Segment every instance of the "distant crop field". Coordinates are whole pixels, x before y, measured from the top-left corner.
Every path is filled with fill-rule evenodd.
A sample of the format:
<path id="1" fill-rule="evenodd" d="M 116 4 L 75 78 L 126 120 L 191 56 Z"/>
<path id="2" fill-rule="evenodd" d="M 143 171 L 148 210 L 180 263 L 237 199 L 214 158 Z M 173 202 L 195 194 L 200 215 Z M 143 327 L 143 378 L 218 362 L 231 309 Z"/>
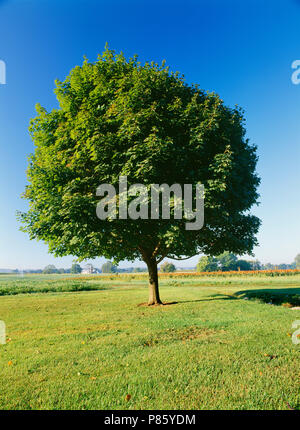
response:
<path id="1" fill-rule="evenodd" d="M 147 278 L 141 275 L 87 276 L 61 275 L 0 275 L 0 319 L 6 322 L 7 343 L 0 346 L 0 409 L 300 409 L 299 378 L 299 345 L 292 344 L 292 323 L 300 318 L 299 303 L 300 291 L 300 273 L 289 276 L 250 275 L 232 274 L 228 276 L 208 275 L 189 276 L 176 274 L 160 276 L 161 297 L 169 305 L 153 307 L 140 306 L 147 298 Z"/>

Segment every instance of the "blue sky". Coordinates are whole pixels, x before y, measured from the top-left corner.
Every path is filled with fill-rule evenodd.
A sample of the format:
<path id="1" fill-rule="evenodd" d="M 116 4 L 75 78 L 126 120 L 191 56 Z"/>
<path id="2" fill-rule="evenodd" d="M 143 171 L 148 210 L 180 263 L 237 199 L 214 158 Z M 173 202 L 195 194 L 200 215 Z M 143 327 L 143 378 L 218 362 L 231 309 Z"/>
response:
<path id="1" fill-rule="evenodd" d="M 238 104 L 245 109 L 249 141 L 258 145 L 259 160 L 258 171 L 262 179 L 260 205 L 252 211 L 263 220 L 259 235 L 260 246 L 255 249 L 255 257 L 264 262 L 291 262 L 300 250 L 299 216 L 300 210 L 299 140 L 300 136 L 300 87 L 291 83 L 292 62 L 300 58 L 300 0 L 187 0 L 183 1 L 113 0 L 107 1 L 77 0 L 0 0 L 0 60 L 5 61 L 7 68 L 7 85 L 0 85 L 0 194 L 1 202 L 0 225 L 0 268 L 39 268 L 51 263 L 59 267 L 69 267 L 73 257 L 56 259 L 47 253 L 47 247 L 40 242 L 32 241 L 20 231 L 14 212 L 26 209 L 26 202 L 19 198 L 26 183 L 27 156 L 34 148 L 27 131 L 29 121 L 35 114 L 34 107 L 37 102 L 49 109 L 58 106 L 53 91 L 55 78 L 63 79 L 75 65 L 81 64 L 84 55 L 94 61 L 107 41 L 110 47 L 129 56 L 137 53 L 141 61 L 152 60 L 159 62 L 165 59 L 172 70 L 178 70 L 184 74 L 188 82 L 198 83 L 204 89 L 218 92 L 228 105 Z M 181 263 L 186 266 L 195 264 L 197 258 Z M 104 260 L 100 258 L 94 262 L 99 267 Z"/>

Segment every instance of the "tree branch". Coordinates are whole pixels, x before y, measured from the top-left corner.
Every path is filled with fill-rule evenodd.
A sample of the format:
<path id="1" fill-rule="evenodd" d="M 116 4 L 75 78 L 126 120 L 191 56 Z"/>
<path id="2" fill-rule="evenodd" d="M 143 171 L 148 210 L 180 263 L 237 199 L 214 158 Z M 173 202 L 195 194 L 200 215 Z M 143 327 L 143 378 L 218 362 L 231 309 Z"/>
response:
<path id="1" fill-rule="evenodd" d="M 157 264 L 159 264 L 163 259 L 167 257 L 167 255 L 163 255 L 160 259 L 157 260 Z"/>
<path id="2" fill-rule="evenodd" d="M 167 255 L 164 257 L 162 258 L 170 258 L 174 260 L 181 261 L 189 259 L 197 255 L 198 255 L 200 254 L 195 254 L 193 255 L 188 257 L 182 258 L 177 258 Z"/>
<path id="3" fill-rule="evenodd" d="M 157 254 L 158 253 L 161 242 L 159 241 L 152 254 L 153 259 Z"/>

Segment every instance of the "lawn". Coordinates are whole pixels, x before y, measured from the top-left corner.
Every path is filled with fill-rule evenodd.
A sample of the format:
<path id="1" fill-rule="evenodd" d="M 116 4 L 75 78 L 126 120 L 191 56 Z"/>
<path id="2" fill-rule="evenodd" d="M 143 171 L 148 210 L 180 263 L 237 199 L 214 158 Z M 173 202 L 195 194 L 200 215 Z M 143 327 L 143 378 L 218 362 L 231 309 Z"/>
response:
<path id="1" fill-rule="evenodd" d="M 292 322 L 300 318 L 300 311 L 288 307 L 298 304 L 300 289 L 300 275 L 273 277 L 263 276 L 257 277 L 237 276 L 231 277 L 161 278 L 161 295 L 163 300 L 172 304 L 155 307 L 137 306 L 147 300 L 147 280 L 138 276 L 122 277 L 74 278 L 70 276 L 1 276 L 0 277 L 0 319 L 6 322 L 8 342 L 0 347 L 0 409 L 300 409 L 299 358 L 300 347 L 291 342 Z"/>

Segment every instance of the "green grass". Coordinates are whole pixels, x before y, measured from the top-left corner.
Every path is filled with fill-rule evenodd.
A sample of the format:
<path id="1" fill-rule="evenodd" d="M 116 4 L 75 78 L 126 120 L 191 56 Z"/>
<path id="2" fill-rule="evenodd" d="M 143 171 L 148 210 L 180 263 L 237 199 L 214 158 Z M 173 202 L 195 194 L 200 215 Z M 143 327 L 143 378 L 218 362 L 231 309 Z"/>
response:
<path id="1" fill-rule="evenodd" d="M 120 278 L 76 279 L 66 276 L 5 276 L 0 276 L 0 319 L 6 321 L 9 343 L 0 346 L 0 409 L 279 409 L 300 408 L 299 382 L 299 346 L 292 344 L 291 337 L 293 320 L 300 319 L 300 312 L 280 305 L 298 299 L 300 291 L 300 276 L 286 277 L 235 277 L 228 279 L 214 277 L 161 279 L 161 296 L 164 301 L 178 303 L 161 307 L 137 306 L 147 300 L 147 284 L 145 280 Z M 275 294 L 278 298 L 275 306 L 267 303 Z M 127 394 L 131 395 L 130 401 L 124 400 Z"/>

